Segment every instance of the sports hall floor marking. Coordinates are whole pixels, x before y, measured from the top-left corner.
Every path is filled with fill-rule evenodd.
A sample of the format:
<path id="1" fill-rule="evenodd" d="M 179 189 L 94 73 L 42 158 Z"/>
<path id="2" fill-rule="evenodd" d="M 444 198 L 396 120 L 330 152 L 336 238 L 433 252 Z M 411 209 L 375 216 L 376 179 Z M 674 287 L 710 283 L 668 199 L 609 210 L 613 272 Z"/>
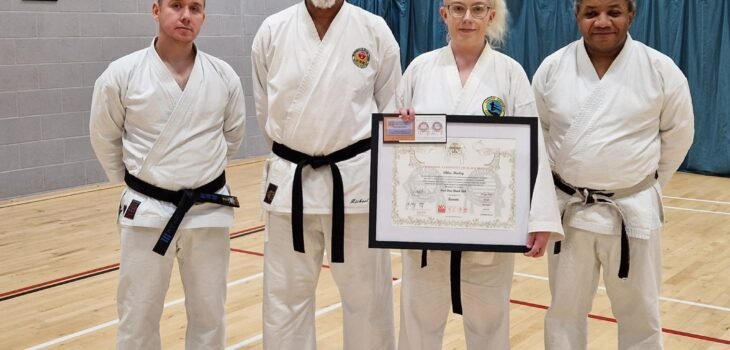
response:
<path id="1" fill-rule="evenodd" d="M 94 276 L 118 269 L 118 263 L 84 272 L 12 291 L 0 294 L 0 301 L 31 293 Z M 118 320 L 102 324 L 68 335 L 47 342 L 28 349 L 42 349 L 105 328 L 117 324 Z M 730 340 L 715 338 L 669 329 L 662 329 L 666 333 L 724 344 L 730 344 Z M 730 312 L 730 308 L 681 300 L 672 298 L 660 297 L 660 300 L 715 310 L 726 312 Z M 666 209 L 680 210 L 710 214 L 730 215 L 728 212 L 724 212 L 665 206 Z M 232 233 L 230 238 L 235 238 L 261 231 L 264 226 L 258 226 Z M 667 196 L 663 198 L 719 204 L 730 204 L 729 202 Z M 229 286 L 246 283 L 249 278 L 254 279 L 262 277 L 261 273 L 229 283 Z M 515 304 L 539 308 L 548 308 L 546 306 L 515 300 L 510 301 Z M 524 274 L 514 273 L 518 276 L 547 281 L 546 277 Z M 616 323 L 615 319 L 594 315 L 588 315 L 592 318 Z M 184 298 L 165 304 L 165 307 L 182 303 Z M 238 252 L 248 254 L 257 252 L 240 251 Z M 604 286 L 598 289 L 605 290 Z M 12 203 L 16 205 L 20 203 Z"/>
<path id="2" fill-rule="evenodd" d="M 18 289 L 6 292 L 0 293 L 0 302 L 47 289 L 78 281 L 95 276 L 118 270 L 119 268 L 119 263 L 109 265 L 74 274 Z M 259 225 L 231 233 L 229 238 L 233 239 L 255 233 L 261 231 L 264 227 L 263 225 Z"/>
<path id="3" fill-rule="evenodd" d="M 711 214 L 726 215 L 730 216 L 730 213 L 728 212 L 715 211 L 703 210 L 696 209 L 684 208 L 668 206 L 664 206 L 665 209 L 670 209 L 683 211 L 687 211 L 694 212 Z"/>
<path id="4" fill-rule="evenodd" d="M 725 312 L 730 312 L 730 307 L 726 307 L 709 304 L 706 304 L 697 302 L 687 301 L 679 299 L 664 297 L 659 296 L 659 300 L 681 304 L 708 309 Z M 513 273 L 516 276 L 532 279 L 544 281 L 550 281 L 547 277 L 529 274 L 517 272 Z M 598 286 L 598 289 L 604 292 L 607 290 L 604 286 Z"/>
<path id="5" fill-rule="evenodd" d="M 60 344 L 66 341 L 86 335 L 118 324 L 119 319 L 107 322 L 83 330 L 39 344 L 26 349 L 27 350 L 38 350 L 45 349 L 52 346 Z M 263 277 L 263 273 L 258 273 L 226 284 L 228 288 L 247 283 L 249 282 Z M 180 304 L 184 302 L 185 298 L 180 298 L 164 304 L 164 308 L 166 308 Z"/>
<path id="6" fill-rule="evenodd" d="M 226 350 L 235 350 L 240 349 L 246 346 L 262 341 L 263 337 L 261 333 L 249 338 L 243 341 L 230 346 L 226 347 Z M 327 314 L 341 308 L 342 304 L 340 303 L 336 303 L 317 310 L 315 313 L 315 318 L 318 318 L 319 316 Z M 396 286 L 401 283 L 401 279 L 393 278 L 393 286 Z"/>
<path id="7" fill-rule="evenodd" d="M 682 197 L 667 196 L 663 196 L 663 198 L 673 199 L 678 200 L 692 201 L 699 202 L 707 203 L 716 204 L 730 205 L 730 202 L 724 201 L 707 200 L 703 199 L 688 198 Z"/>
<path id="8" fill-rule="evenodd" d="M 117 263 L 67 276 L 14 290 L 6 292 L 0 292 L 0 302 L 54 287 L 77 281 L 118 270 L 119 264 Z M 0 205 L 0 208 L 11 206 L 64 197 L 116 187 L 121 187 L 121 183 L 116 185 L 100 186 L 96 188 L 87 189 L 82 192 L 78 192 L 71 194 L 54 196 L 46 198 L 41 198 L 25 201 L 11 202 L 4 205 Z M 730 212 L 704 210 L 667 206 L 663 207 L 667 209 L 695 212 L 699 213 L 725 215 L 730 216 Z M 663 198 L 717 204 L 725 204 L 730 205 L 730 202 L 681 197 L 669 196 L 663 196 Z M 243 236 L 263 230 L 264 226 L 260 225 L 231 233 L 231 239 Z M 719 307 L 711 305 L 701 304 L 669 298 L 663 298 L 663 300 L 689 305 L 705 307 L 727 311 L 727 308 Z M 237 164 L 231 166 L 238 166 L 247 165 L 248 163 Z"/>
<path id="9" fill-rule="evenodd" d="M 119 320 L 114 320 L 68 335 L 54 339 L 27 349 L 28 350 L 38 350 L 47 348 L 61 343 L 117 324 Z M 662 328 L 662 332 L 679 336 L 691 338 L 708 342 L 730 345 L 730 340 L 718 338 L 666 328 Z M 256 342 L 262 339 L 262 335 L 258 334 L 243 341 L 226 348 L 227 350 L 232 349 L 238 349 Z M 243 284 L 262 277 L 264 273 L 258 273 L 227 284 L 228 288 L 238 285 Z M 525 306 L 539 309 L 546 310 L 549 306 L 511 299 L 510 302 L 517 305 Z M 335 310 L 341 307 L 341 303 L 337 303 L 318 310 L 315 317 L 317 317 Z M 588 317 L 594 319 L 613 323 L 617 323 L 614 318 L 597 315 L 589 314 Z M 231 248 L 232 251 L 239 253 L 256 256 L 263 257 L 263 253 Z M 165 308 L 183 303 L 184 298 L 180 298 L 164 305 Z M 395 276 L 392 284 L 396 285 L 401 282 Z M 328 268 L 327 264 L 322 267 Z"/>

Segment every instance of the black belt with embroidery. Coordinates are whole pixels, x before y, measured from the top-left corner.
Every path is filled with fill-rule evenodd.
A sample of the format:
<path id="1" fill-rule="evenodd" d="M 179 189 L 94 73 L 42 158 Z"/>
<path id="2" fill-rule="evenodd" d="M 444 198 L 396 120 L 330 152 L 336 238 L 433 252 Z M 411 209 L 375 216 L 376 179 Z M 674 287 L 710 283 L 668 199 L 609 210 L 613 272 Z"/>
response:
<path id="1" fill-rule="evenodd" d="M 232 207 L 239 207 L 238 199 L 234 196 L 221 195 L 214 193 L 226 185 L 225 172 L 212 181 L 196 189 L 187 189 L 175 191 L 164 189 L 148 183 L 132 175 L 126 169 L 124 180 L 128 187 L 135 191 L 155 199 L 176 205 L 176 209 L 167 223 L 153 249 L 154 252 L 164 256 L 185 215 L 194 204 L 201 203 L 212 203 Z"/>
<path id="2" fill-rule="evenodd" d="M 285 160 L 297 164 L 294 176 L 292 190 L 292 233 L 294 250 L 304 254 L 303 215 L 303 204 L 302 171 L 305 166 L 310 166 L 315 169 L 325 165 L 329 165 L 332 173 L 333 183 L 332 222 L 332 252 L 331 261 L 339 263 L 344 262 L 344 192 L 342 176 L 336 163 L 352 158 L 371 149 L 371 138 L 366 138 L 328 155 L 320 156 L 311 156 L 292 149 L 284 145 L 275 142 L 272 149 L 273 153 Z"/>

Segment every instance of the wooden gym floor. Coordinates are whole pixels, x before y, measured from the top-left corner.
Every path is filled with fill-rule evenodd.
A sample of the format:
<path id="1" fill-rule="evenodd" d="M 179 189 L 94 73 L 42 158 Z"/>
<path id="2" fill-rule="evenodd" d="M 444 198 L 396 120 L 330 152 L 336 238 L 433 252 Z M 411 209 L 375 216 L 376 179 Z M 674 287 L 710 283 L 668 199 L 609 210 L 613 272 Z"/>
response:
<path id="1" fill-rule="evenodd" d="M 0 349 L 114 349 L 117 321 L 115 299 L 118 273 L 119 243 L 115 220 L 122 185 L 103 185 L 0 203 Z M 666 349 L 730 349 L 730 183 L 730 179 L 678 173 L 667 188 L 664 197 L 667 222 L 663 236 L 663 286 L 660 304 Z M 259 158 L 235 163 L 228 170 L 228 178 L 234 192 L 242 201 L 232 233 L 227 312 L 228 329 L 226 342 L 229 349 L 261 349 L 261 316 L 263 252 L 263 235 L 258 204 L 262 162 Z M 550 298 L 547 280 L 547 258 L 531 259 L 521 256 L 517 260 L 513 281 L 511 315 L 511 339 L 513 349 L 543 349 L 543 318 Z M 317 294 L 317 335 L 320 349 L 341 349 L 341 316 L 338 293 L 329 273 L 322 273 Z M 183 295 L 179 276 L 174 272 L 161 324 L 164 349 L 183 349 L 185 326 Z M 589 349 L 617 349 L 616 328 L 605 292 L 599 289 L 589 321 Z M 450 315 L 444 340 L 444 349 L 465 349 L 461 321 L 457 315 Z M 397 328 L 398 319 L 400 260 L 398 251 L 392 251 Z"/>

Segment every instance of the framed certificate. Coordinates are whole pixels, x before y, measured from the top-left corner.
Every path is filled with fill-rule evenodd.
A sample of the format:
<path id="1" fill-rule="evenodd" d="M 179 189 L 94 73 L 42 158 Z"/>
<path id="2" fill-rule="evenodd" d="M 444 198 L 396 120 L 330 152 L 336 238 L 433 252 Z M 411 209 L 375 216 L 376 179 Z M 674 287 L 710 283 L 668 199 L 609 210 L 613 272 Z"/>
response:
<path id="1" fill-rule="evenodd" d="M 494 117 L 449 115 L 445 117 L 448 132 L 446 142 L 418 143 L 384 141 L 384 120 L 392 120 L 393 114 L 374 114 L 372 124 L 372 145 L 369 246 L 375 248 L 421 249 L 446 250 L 512 252 L 526 252 L 530 205 L 537 172 L 537 147 L 538 119 L 533 117 Z"/>

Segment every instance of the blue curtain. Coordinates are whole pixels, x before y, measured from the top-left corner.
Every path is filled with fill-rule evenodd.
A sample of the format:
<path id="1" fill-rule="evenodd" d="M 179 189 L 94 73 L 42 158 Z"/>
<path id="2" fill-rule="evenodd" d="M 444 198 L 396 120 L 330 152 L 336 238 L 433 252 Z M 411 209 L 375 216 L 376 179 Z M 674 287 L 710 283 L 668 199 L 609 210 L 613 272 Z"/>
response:
<path id="1" fill-rule="evenodd" d="M 730 176 L 730 0 L 644 0 L 638 2 L 638 11 L 630 30 L 632 37 L 666 54 L 674 60 L 688 78 L 693 98 L 696 128 L 695 141 L 682 167 L 685 170 L 715 175 Z M 572 7 L 573 0 L 507 0 L 510 13 L 510 30 L 505 45 L 499 49 L 519 61 L 531 77 L 545 57 L 566 44 L 579 38 Z M 446 30 L 437 12 L 443 0 L 354 0 L 348 1 L 384 17 L 400 44 L 403 67 L 420 54 L 446 45 Z"/>
<path id="2" fill-rule="evenodd" d="M 348 0 L 348 2 L 383 17 L 401 46 L 401 64 L 404 69 L 415 57 L 421 54 L 446 45 L 446 29 L 439 15 L 439 9 L 443 0 Z"/>

